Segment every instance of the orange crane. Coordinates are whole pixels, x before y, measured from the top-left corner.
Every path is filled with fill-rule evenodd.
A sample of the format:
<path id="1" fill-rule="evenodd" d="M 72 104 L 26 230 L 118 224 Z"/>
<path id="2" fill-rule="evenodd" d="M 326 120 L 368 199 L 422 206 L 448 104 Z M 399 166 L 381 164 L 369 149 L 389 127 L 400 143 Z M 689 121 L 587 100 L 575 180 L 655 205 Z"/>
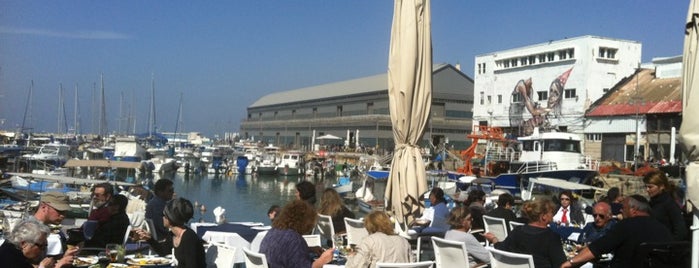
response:
<path id="1" fill-rule="evenodd" d="M 473 175 L 472 159 L 477 155 L 476 150 L 478 146 L 478 142 L 480 139 L 491 140 L 506 142 L 502 129 L 498 127 L 493 127 L 482 125 L 478 125 L 480 126 L 474 127 L 474 131 L 466 136 L 472 140 L 471 146 L 465 150 L 462 150 L 460 154 L 464 162 L 463 166 L 457 169 L 457 172 L 463 173 L 469 175 Z"/>

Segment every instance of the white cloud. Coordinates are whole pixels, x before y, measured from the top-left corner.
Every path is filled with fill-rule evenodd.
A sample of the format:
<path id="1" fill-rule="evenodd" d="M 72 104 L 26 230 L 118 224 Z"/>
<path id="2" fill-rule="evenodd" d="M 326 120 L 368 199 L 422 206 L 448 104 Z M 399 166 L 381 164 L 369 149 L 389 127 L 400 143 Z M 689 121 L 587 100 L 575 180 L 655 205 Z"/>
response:
<path id="1" fill-rule="evenodd" d="M 86 31 L 64 32 L 40 29 L 20 28 L 0 26 L 0 34 L 14 34 L 29 35 L 42 36 L 62 38 L 79 39 L 131 39 L 132 37 L 128 35 L 123 34 L 114 32 L 102 31 Z"/>

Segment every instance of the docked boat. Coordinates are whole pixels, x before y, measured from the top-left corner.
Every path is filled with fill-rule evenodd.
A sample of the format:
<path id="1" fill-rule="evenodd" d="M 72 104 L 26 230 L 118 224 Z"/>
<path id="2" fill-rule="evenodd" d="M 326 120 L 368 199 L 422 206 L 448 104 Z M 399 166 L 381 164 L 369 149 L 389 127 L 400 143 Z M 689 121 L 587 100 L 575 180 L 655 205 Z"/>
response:
<path id="1" fill-rule="evenodd" d="M 281 161 L 277 166 L 277 170 L 280 175 L 287 176 L 294 176 L 306 173 L 304 172 L 304 164 L 303 153 L 296 151 L 290 151 L 282 154 Z"/>
<path id="2" fill-rule="evenodd" d="M 277 174 L 279 153 L 279 148 L 270 144 L 270 145 L 264 147 L 260 155 L 260 159 L 257 165 L 256 172 L 261 175 L 266 174 Z"/>
<path id="3" fill-rule="evenodd" d="M 376 210 L 381 211 L 385 210 L 385 198 L 384 198 L 388 180 L 388 176 L 382 177 L 375 177 L 367 173 L 367 175 L 364 179 L 361 186 L 355 193 L 357 200 L 357 204 L 360 210 L 365 213 L 369 213 Z"/>
<path id="4" fill-rule="evenodd" d="M 62 175 L 66 174 L 60 169 L 70 158 L 70 145 L 54 142 L 48 143 L 41 146 L 38 152 L 34 154 L 28 154 L 22 155 L 21 159 L 29 170 L 33 173 L 41 174 Z"/>
<path id="5" fill-rule="evenodd" d="M 592 180 L 598 173 L 596 169 L 597 163 L 582 153 L 582 141 L 578 135 L 564 132 L 540 132 L 537 128 L 532 135 L 519 138 L 515 141 L 505 139 L 500 129 L 481 126 L 478 133 L 468 135 L 474 138 L 473 145 L 462 153 L 464 157 L 465 166 L 459 169 L 457 173 L 450 173 L 449 177 L 456 180 L 464 175 L 471 176 L 475 175 L 493 179 L 498 188 L 505 189 L 518 196 L 521 189 L 527 188 L 529 178 L 542 177 L 552 178 L 584 184 L 590 184 Z M 479 138 L 486 140 L 486 149 L 481 162 L 485 163 L 484 170 L 480 171 L 471 167 L 472 160 L 476 154 L 476 148 Z"/>

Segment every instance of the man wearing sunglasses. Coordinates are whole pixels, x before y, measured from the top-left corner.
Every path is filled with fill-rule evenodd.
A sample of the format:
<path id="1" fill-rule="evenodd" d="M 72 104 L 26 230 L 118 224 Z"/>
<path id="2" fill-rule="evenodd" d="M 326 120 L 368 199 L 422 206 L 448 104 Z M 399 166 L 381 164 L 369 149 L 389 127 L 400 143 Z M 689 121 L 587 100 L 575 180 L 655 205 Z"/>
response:
<path id="1" fill-rule="evenodd" d="M 33 215 L 33 219 L 48 226 L 49 225 L 60 225 L 66 214 L 70 209 L 68 196 L 59 192 L 45 192 L 41 197 L 39 206 L 37 210 Z M 47 255 L 54 257 L 59 259 L 56 267 L 60 267 L 64 265 L 72 264 L 74 258 L 78 251 L 77 247 L 71 249 L 67 249 L 66 238 L 65 234 L 61 230 L 57 230 L 48 235 L 47 240 Z"/>
<path id="2" fill-rule="evenodd" d="M 617 222 L 612 218 L 611 207 L 608 203 L 604 202 L 599 202 L 594 205 L 593 211 L 594 221 L 587 224 L 583 229 L 582 234 L 579 239 L 579 242 L 585 243 L 589 243 L 596 240 L 601 237 L 605 235 L 612 227 Z"/>

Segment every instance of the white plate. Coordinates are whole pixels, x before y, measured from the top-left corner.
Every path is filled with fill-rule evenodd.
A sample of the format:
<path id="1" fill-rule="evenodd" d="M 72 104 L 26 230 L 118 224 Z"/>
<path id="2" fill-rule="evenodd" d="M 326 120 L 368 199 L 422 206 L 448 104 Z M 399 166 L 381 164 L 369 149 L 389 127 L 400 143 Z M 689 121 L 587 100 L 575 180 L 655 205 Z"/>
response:
<path id="1" fill-rule="evenodd" d="M 138 258 L 126 258 L 126 263 L 130 265 L 137 265 L 143 267 L 159 266 L 163 266 L 168 265 L 172 263 L 172 260 L 168 258 L 160 257 L 156 257 L 148 256 L 150 257 Z"/>
<path id="2" fill-rule="evenodd" d="M 264 231 L 265 230 L 269 230 L 273 227 L 269 226 L 255 226 L 251 227 L 251 229 Z"/>
<path id="3" fill-rule="evenodd" d="M 99 260 L 97 256 L 89 256 L 85 257 L 77 257 L 76 259 L 80 261 L 82 263 L 79 265 L 75 264 L 78 262 L 74 261 L 74 266 L 77 267 L 88 267 L 94 264 L 98 263 Z"/>

